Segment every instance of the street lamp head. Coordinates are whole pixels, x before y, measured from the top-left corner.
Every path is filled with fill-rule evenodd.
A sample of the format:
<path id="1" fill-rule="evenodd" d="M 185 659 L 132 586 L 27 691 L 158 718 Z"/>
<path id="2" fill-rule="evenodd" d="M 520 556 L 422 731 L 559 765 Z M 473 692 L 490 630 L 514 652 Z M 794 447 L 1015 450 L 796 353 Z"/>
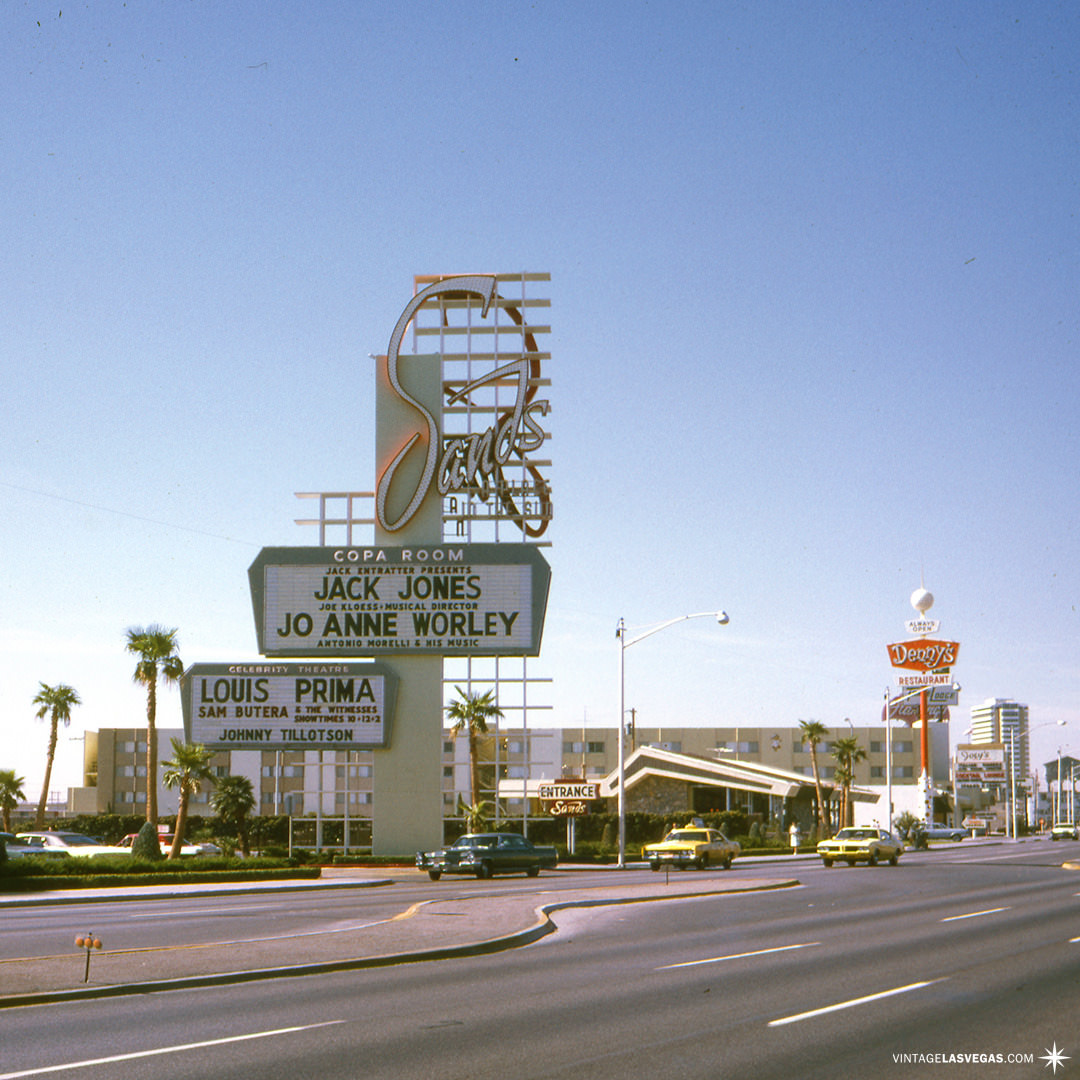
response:
<path id="1" fill-rule="evenodd" d="M 718 611 L 715 616 L 718 624 L 723 626 L 729 624 L 729 615 L 724 611 Z"/>

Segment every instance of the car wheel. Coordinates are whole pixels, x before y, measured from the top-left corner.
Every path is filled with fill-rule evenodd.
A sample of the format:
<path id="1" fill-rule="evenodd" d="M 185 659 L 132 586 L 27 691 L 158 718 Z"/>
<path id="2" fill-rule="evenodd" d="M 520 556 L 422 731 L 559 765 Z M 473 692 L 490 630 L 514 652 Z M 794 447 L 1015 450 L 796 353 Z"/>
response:
<path id="1" fill-rule="evenodd" d="M 848 866 L 853 868 L 856 864 L 856 860 L 852 859 L 847 859 L 849 860 L 846 860 Z"/>
<path id="2" fill-rule="evenodd" d="M 708 865 L 708 855 L 702 855 L 695 862 L 696 867 L 700 870 L 705 870 Z"/>
<path id="3" fill-rule="evenodd" d="M 526 872 L 528 877 L 534 878 L 539 875 L 540 869 L 539 865 L 529 866 Z"/>
<path id="4" fill-rule="evenodd" d="M 730 855 L 725 856 L 722 862 L 723 869 L 730 870 L 732 865 L 732 859 Z"/>
<path id="5" fill-rule="evenodd" d="M 868 858 L 868 865 L 872 867 L 878 865 L 878 855 L 876 851 L 871 851 Z"/>
<path id="6" fill-rule="evenodd" d="M 435 869 L 429 869 L 428 874 L 429 878 L 433 881 L 439 881 L 442 875 L 442 871 Z"/>
<path id="7" fill-rule="evenodd" d="M 823 864 L 825 868 L 832 868 L 833 864 L 833 860 L 828 858 L 823 858 Z"/>
<path id="8" fill-rule="evenodd" d="M 492 876 L 492 868 L 490 863 L 486 861 L 480 863 L 477 869 L 476 875 L 478 879 L 490 879 Z"/>
<path id="9" fill-rule="evenodd" d="M 660 869 L 660 863 L 655 861 L 650 863 L 650 869 L 654 872 L 658 872 Z"/>
<path id="10" fill-rule="evenodd" d="M 898 853 L 893 853 L 889 860 L 889 866 L 896 866 L 898 863 Z"/>

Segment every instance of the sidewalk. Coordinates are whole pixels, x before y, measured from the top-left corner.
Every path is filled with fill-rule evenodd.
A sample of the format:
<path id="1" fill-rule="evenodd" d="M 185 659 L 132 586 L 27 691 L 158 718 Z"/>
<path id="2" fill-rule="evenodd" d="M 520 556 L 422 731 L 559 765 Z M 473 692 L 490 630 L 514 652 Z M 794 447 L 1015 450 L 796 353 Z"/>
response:
<path id="1" fill-rule="evenodd" d="M 201 945 L 92 952 L 88 984 L 83 983 L 86 952 L 73 946 L 65 955 L 0 961 L 0 1008 L 50 1002 L 232 983 L 264 978 L 287 977 L 493 952 L 529 943 L 553 931 L 550 914 L 561 909 L 777 889 L 800 884 L 789 874 L 795 859 L 789 856 L 769 877 L 757 876 L 762 868 L 746 866 L 746 872 L 711 872 L 641 873 L 640 879 L 617 885 L 558 889 L 542 902 L 534 892 L 520 898 L 512 896 L 433 899 L 404 909 L 390 918 L 337 931 Z M 42 904 L 120 902 L 129 899 L 323 889 L 353 889 L 392 885 L 384 870 L 341 868 L 325 871 L 325 878 L 315 882 L 229 885 L 148 886 L 102 891 L 58 891 L 26 897 L 0 896 L 0 909 L 6 918 L 19 909 Z M 573 868 L 561 868 L 536 880 L 542 889 L 545 878 L 573 874 Z M 414 870 L 394 870 L 395 876 L 417 874 Z"/>

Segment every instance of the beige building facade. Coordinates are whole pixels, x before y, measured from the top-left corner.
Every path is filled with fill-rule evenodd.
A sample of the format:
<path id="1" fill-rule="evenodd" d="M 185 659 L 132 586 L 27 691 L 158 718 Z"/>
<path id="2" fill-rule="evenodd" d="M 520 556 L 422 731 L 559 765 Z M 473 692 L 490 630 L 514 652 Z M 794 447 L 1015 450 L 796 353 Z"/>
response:
<path id="1" fill-rule="evenodd" d="M 709 795 L 710 809 L 738 809 L 754 813 L 770 813 L 779 804 L 755 797 L 755 792 L 793 792 L 798 777 L 813 785 L 812 756 L 799 728 L 769 727 L 703 728 L 636 728 L 627 733 L 627 761 L 645 747 L 686 759 L 701 759 L 710 778 L 697 785 L 727 788 L 722 796 Z M 210 764 L 216 776 L 243 775 L 251 779 L 260 815 L 324 816 L 371 820 L 376 811 L 375 780 L 379 764 L 379 751 L 244 751 L 215 752 Z M 602 794 L 610 796 L 617 763 L 617 734 L 613 728 L 499 729 L 481 741 L 480 798 L 498 806 L 498 816 L 510 819 L 541 813 L 536 793 L 541 782 L 575 777 L 607 785 Z M 88 813 L 140 813 L 146 806 L 145 744 L 146 729 L 108 729 L 86 732 L 82 786 L 69 792 L 69 811 Z M 830 785 L 836 769 L 830 748 L 836 739 L 854 736 L 868 756 L 856 765 L 854 783 L 859 790 L 883 793 L 886 786 L 887 751 L 885 727 L 844 727 L 829 728 L 817 751 L 820 777 Z M 443 818 L 458 816 L 460 804 L 470 800 L 467 740 L 442 731 L 440 797 Z M 892 727 L 892 774 L 895 814 L 913 806 L 920 767 L 918 732 L 904 726 Z M 937 788 L 948 786 L 948 724 L 931 725 L 932 773 Z M 642 808 L 666 782 L 663 777 L 641 775 L 637 792 L 628 789 L 628 805 Z M 884 797 L 858 801 L 857 819 L 884 820 Z M 181 730 L 163 729 L 158 732 L 160 761 L 169 759 L 172 738 L 184 738 Z M 164 816 L 176 813 L 177 792 L 163 788 L 158 777 L 159 805 Z M 212 789 L 203 789 L 192 802 L 191 813 L 208 814 Z M 776 776 L 764 786 L 741 779 L 754 768 Z M 736 769 L 728 782 L 708 764 Z"/>

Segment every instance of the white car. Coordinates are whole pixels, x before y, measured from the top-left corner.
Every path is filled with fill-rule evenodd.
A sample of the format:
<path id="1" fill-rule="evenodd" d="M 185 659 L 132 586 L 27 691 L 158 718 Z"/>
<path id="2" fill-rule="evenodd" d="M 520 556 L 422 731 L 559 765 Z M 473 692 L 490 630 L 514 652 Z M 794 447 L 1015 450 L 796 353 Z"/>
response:
<path id="1" fill-rule="evenodd" d="M 73 832 L 49 831 L 19 833 L 16 838 L 19 842 L 35 846 L 39 845 L 48 851 L 63 852 L 71 856 L 84 857 L 103 855 L 129 855 L 130 851 L 118 846 L 105 845 L 93 838 Z"/>
<path id="2" fill-rule="evenodd" d="M 17 839 L 15 835 L 7 832 L 0 832 L 0 840 L 3 840 L 6 853 L 9 857 L 14 858 L 32 855 L 47 857 L 65 857 L 65 853 L 46 848 L 43 844 L 36 840 L 29 842 Z"/>

